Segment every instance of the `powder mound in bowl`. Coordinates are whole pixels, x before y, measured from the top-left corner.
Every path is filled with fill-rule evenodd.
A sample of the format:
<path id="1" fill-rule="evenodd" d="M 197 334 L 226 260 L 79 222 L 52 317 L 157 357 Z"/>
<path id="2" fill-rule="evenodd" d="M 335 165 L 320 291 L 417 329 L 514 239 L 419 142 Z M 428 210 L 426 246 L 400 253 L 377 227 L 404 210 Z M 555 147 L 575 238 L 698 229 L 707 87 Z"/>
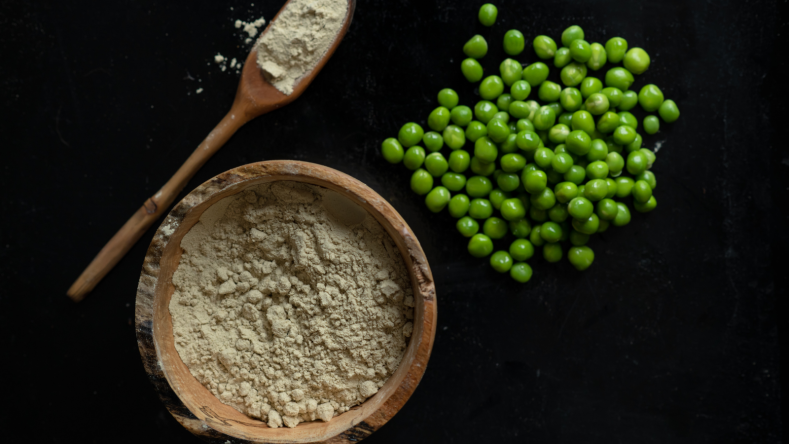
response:
<path id="1" fill-rule="evenodd" d="M 347 0 L 292 0 L 287 6 L 269 26 L 268 30 L 263 34 L 257 43 L 257 62 L 267 80 L 280 91 L 288 95 L 292 93 L 295 82 L 314 67 L 327 51 L 334 41 L 344 22 L 348 6 Z"/>
<path id="2" fill-rule="evenodd" d="M 266 421 L 270 427 L 294 427 L 302 421 L 328 420 L 373 396 L 398 367 L 413 329 L 414 301 L 410 278 L 401 254 L 384 228 L 365 210 L 335 191 L 301 183 L 281 181 L 259 185 L 224 199 L 207 209 L 180 243 L 184 251 L 172 280 L 175 288 L 170 304 L 176 349 L 193 376 L 224 403 L 249 416 Z"/>

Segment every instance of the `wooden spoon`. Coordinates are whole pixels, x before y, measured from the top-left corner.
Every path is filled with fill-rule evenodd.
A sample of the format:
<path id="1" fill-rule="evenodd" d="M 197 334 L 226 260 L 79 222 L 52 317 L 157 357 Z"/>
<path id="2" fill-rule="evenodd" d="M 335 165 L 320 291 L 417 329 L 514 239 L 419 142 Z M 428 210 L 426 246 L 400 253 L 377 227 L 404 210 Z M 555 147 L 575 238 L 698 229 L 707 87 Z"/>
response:
<path id="1" fill-rule="evenodd" d="M 76 302 L 81 301 L 133 246 L 145 232 L 168 208 L 187 183 L 209 158 L 221 148 L 240 127 L 254 118 L 288 104 L 300 96 L 310 84 L 333 54 L 347 32 L 353 17 L 356 0 L 348 0 L 347 12 L 342 26 L 332 45 L 312 69 L 296 82 L 290 95 L 285 95 L 264 79 L 263 75 L 257 64 L 257 52 L 255 46 L 247 57 L 233 104 L 229 112 L 209 134 L 172 177 L 155 195 L 146 200 L 142 206 L 121 228 L 103 248 L 68 290 L 67 295 Z M 288 0 L 271 22 L 261 36 L 265 34 L 289 4 Z"/>

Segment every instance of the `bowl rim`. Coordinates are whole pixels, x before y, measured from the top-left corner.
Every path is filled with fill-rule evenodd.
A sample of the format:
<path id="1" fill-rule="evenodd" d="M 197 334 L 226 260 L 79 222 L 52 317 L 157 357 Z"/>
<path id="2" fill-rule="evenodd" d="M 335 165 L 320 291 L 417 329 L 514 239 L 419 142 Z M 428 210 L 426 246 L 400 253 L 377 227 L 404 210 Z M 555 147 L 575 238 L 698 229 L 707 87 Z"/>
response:
<path id="1" fill-rule="evenodd" d="M 425 372 L 435 338 L 437 313 L 435 289 L 431 270 L 417 238 L 398 212 L 383 198 L 362 182 L 344 173 L 322 165 L 300 161 L 277 160 L 252 163 L 226 171 L 208 180 L 186 195 L 166 216 L 154 235 L 145 257 L 138 285 L 135 312 L 135 323 L 138 346 L 145 369 L 158 394 L 171 414 L 193 434 L 209 441 L 224 442 L 229 439 L 245 442 L 297 442 L 302 443 L 325 442 L 356 442 L 368 436 L 394 416 L 411 396 Z M 183 236 L 198 220 L 203 211 L 221 199 L 258 184 L 282 180 L 303 182 L 331 189 L 344 195 L 364 208 L 381 223 L 397 246 L 408 268 L 415 300 L 414 329 L 399 367 L 378 393 L 361 404 L 325 423 L 320 421 L 303 423 L 293 429 L 283 428 L 272 429 L 223 404 L 191 375 L 175 349 L 169 308 L 169 301 L 174 289 L 171 279 L 181 254 L 180 243 Z M 206 393 L 217 403 L 212 403 Z"/>

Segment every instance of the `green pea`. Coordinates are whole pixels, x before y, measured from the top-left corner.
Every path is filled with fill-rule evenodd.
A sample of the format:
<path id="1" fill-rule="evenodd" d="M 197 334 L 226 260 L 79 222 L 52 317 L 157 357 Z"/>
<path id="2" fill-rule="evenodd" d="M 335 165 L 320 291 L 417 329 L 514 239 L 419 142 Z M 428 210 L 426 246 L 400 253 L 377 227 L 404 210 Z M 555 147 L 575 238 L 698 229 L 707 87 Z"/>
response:
<path id="1" fill-rule="evenodd" d="M 500 112 L 495 113 L 490 121 L 495 120 L 500 120 L 506 123 L 509 122 L 510 116 L 507 112 L 503 111 L 498 111 Z"/>
<path id="2" fill-rule="evenodd" d="M 464 146 L 466 141 L 466 137 L 463 129 L 455 125 L 448 125 L 444 130 L 442 139 L 451 150 L 456 150 Z M 432 149 L 432 146 L 430 151 L 438 151 Z M 437 148 L 440 149 L 440 146 Z"/>
<path id="3" fill-rule="evenodd" d="M 642 49 L 636 47 L 628 50 L 624 57 L 623 66 L 634 74 L 639 75 L 646 71 L 650 65 L 650 56 Z"/>
<path id="4" fill-rule="evenodd" d="M 540 86 L 538 90 L 538 95 L 539 99 L 545 102 L 554 102 L 560 99 L 561 91 L 562 91 L 561 86 L 553 82 L 549 81 L 544 81 Z"/>
<path id="5" fill-rule="evenodd" d="M 618 107 L 620 111 L 628 111 L 635 107 L 638 103 L 638 94 L 634 91 L 624 91 L 622 97 L 620 104 Z"/>
<path id="6" fill-rule="evenodd" d="M 590 162 L 600 161 L 605 159 L 608 153 L 608 148 L 606 144 L 603 140 L 599 139 L 593 139 L 589 151 L 586 155 L 586 159 Z"/>
<path id="7" fill-rule="evenodd" d="M 516 281 L 520 283 L 527 283 L 531 278 L 533 273 L 532 269 L 528 263 L 523 262 L 521 263 L 515 263 L 510 270 L 510 276 Z"/>
<path id="8" fill-rule="evenodd" d="M 624 167 L 625 163 L 624 159 L 619 153 L 613 152 L 606 155 L 605 161 L 608 166 L 609 170 L 609 174 L 614 175 L 620 174 Z"/>
<path id="9" fill-rule="evenodd" d="M 427 195 L 425 201 L 426 205 L 430 211 L 437 213 L 444 209 L 447 205 L 451 199 L 451 195 L 448 189 L 442 186 L 434 187 Z"/>
<path id="10" fill-rule="evenodd" d="M 513 85 L 515 82 L 520 80 L 522 76 L 523 69 L 520 63 L 513 59 L 508 58 L 503 61 L 500 65 L 501 78 L 506 85 L 509 86 Z"/>
<path id="11" fill-rule="evenodd" d="M 620 119 L 619 115 L 613 112 L 609 111 L 603 114 L 599 119 L 597 125 L 597 130 L 605 134 L 613 132 L 620 124 Z"/>
<path id="12" fill-rule="evenodd" d="M 631 72 L 621 67 L 616 67 L 607 71 L 605 78 L 605 82 L 606 86 L 618 88 L 623 91 L 627 91 L 634 81 L 634 78 Z"/>
<path id="13" fill-rule="evenodd" d="M 472 111 L 470 107 L 463 105 L 454 107 L 450 113 L 451 121 L 456 125 L 463 127 L 468 125 L 473 119 L 473 115 Z"/>
<path id="14" fill-rule="evenodd" d="M 531 195 L 530 199 L 531 207 L 540 210 L 547 210 L 554 206 L 556 202 L 555 196 L 553 192 L 550 188 L 546 186 L 547 187 L 536 193 Z"/>
<path id="15" fill-rule="evenodd" d="M 443 131 L 449 123 L 450 119 L 450 111 L 446 107 L 440 106 L 431 112 L 428 118 L 428 126 L 435 131 Z"/>
<path id="16" fill-rule="evenodd" d="M 487 100 L 481 100 L 475 105 L 474 110 L 474 114 L 477 119 L 483 123 L 487 124 L 499 110 L 497 106 L 491 102 Z"/>
<path id="17" fill-rule="evenodd" d="M 560 174 L 564 174 L 572 167 L 573 163 L 572 157 L 566 153 L 559 153 L 555 154 L 551 161 L 551 167 L 555 172 Z"/>
<path id="18" fill-rule="evenodd" d="M 656 177 L 654 173 L 650 171 L 644 171 L 634 177 L 634 180 L 642 180 L 647 182 L 653 191 L 656 187 Z"/>
<path id="19" fill-rule="evenodd" d="M 569 48 L 571 56 L 576 62 L 582 63 L 586 63 L 591 57 L 591 45 L 583 39 L 576 39 L 570 43 L 567 47 Z"/>
<path id="20" fill-rule="evenodd" d="M 522 80 L 518 80 L 513 83 L 510 89 L 510 93 L 513 99 L 517 101 L 522 101 L 530 95 L 531 91 L 531 86 L 528 81 Z"/>
<path id="21" fill-rule="evenodd" d="M 513 265 L 513 260 L 509 253 L 502 251 L 497 251 L 491 256 L 490 260 L 490 264 L 494 270 L 500 273 L 504 273 L 509 271 Z"/>
<path id="22" fill-rule="evenodd" d="M 677 120 L 680 114 L 679 110 L 675 102 L 669 99 L 664 101 L 660 106 L 658 111 L 661 118 L 667 123 L 672 123 Z"/>
<path id="23" fill-rule="evenodd" d="M 594 204 L 589 200 L 585 197 L 580 196 L 574 198 L 569 201 L 568 206 L 568 211 L 571 216 L 576 219 L 585 219 L 589 218 L 592 214 L 594 210 Z"/>
<path id="24" fill-rule="evenodd" d="M 605 49 L 607 53 L 609 61 L 613 63 L 617 63 L 621 62 L 624 58 L 627 51 L 628 45 L 627 41 L 620 37 L 615 37 L 610 39 L 606 42 Z"/>
<path id="25" fill-rule="evenodd" d="M 562 233 L 561 227 L 558 223 L 551 221 L 542 224 L 540 232 L 541 237 L 548 243 L 553 243 L 558 242 L 561 237 Z"/>
<path id="26" fill-rule="evenodd" d="M 548 103 L 544 106 L 546 106 L 554 110 L 554 112 L 557 117 L 563 112 L 563 108 L 561 106 L 559 102 L 551 102 L 553 103 Z"/>
<path id="27" fill-rule="evenodd" d="M 475 142 L 480 139 L 487 136 L 487 126 L 479 121 L 472 121 L 467 127 L 465 131 L 465 138 L 472 142 Z"/>
<path id="28" fill-rule="evenodd" d="M 403 147 L 407 148 L 417 144 L 421 141 L 424 134 L 424 131 L 421 126 L 412 122 L 410 122 L 403 125 L 400 130 L 398 135 L 398 139 L 400 143 Z"/>
<path id="29" fill-rule="evenodd" d="M 551 128 L 555 123 L 556 119 L 556 114 L 554 110 L 550 107 L 546 106 L 542 106 L 537 112 L 533 121 L 534 125 L 537 130 L 547 130 Z"/>
<path id="30" fill-rule="evenodd" d="M 638 121 L 632 113 L 625 111 L 620 111 L 618 114 L 620 118 L 620 125 L 624 126 L 628 126 L 636 130 L 638 127 Z"/>
<path id="31" fill-rule="evenodd" d="M 550 243 L 543 246 L 543 256 L 546 261 L 550 263 L 555 263 L 561 260 L 563 253 L 562 249 L 560 244 L 556 243 Z"/>
<path id="32" fill-rule="evenodd" d="M 437 132 L 431 131 L 424 134 L 422 141 L 428 151 L 433 152 L 439 151 L 443 147 L 444 143 L 443 137 Z"/>
<path id="33" fill-rule="evenodd" d="M 448 206 L 448 211 L 451 217 L 455 218 L 459 218 L 464 217 L 467 213 L 470 205 L 470 201 L 468 197 L 464 194 L 455 194 L 450 200 Z"/>
<path id="34" fill-rule="evenodd" d="M 472 176 L 467 180 L 466 185 L 466 193 L 470 196 L 475 198 L 480 197 L 485 197 L 489 195 L 493 188 L 492 182 L 487 177 L 479 176 Z"/>
<path id="35" fill-rule="evenodd" d="M 467 57 L 474 59 L 479 59 L 483 57 L 487 54 L 488 48 L 487 42 L 483 36 L 479 35 L 475 35 L 464 45 L 463 50 Z"/>
<path id="36" fill-rule="evenodd" d="M 547 78 L 549 74 L 549 69 L 547 65 L 541 62 L 536 62 L 529 65 L 523 69 L 522 78 L 523 80 L 528 82 L 531 87 L 536 87 L 542 84 Z"/>
<path id="37" fill-rule="evenodd" d="M 603 88 L 603 84 L 599 79 L 592 77 L 585 77 L 581 83 L 580 90 L 581 94 L 584 99 L 588 98 L 591 94 L 599 93 Z"/>
<path id="38" fill-rule="evenodd" d="M 496 114 L 504 113 L 507 117 L 507 122 L 509 119 L 509 114 L 507 114 L 510 105 L 514 100 L 513 96 L 508 93 L 504 93 L 499 95 L 497 99 L 496 106 L 500 111 Z"/>
<path id="39" fill-rule="evenodd" d="M 651 115 L 644 118 L 644 130 L 646 133 L 651 135 L 656 133 L 659 131 L 660 123 L 659 119 L 655 115 Z"/>
<path id="40" fill-rule="evenodd" d="M 529 131 L 534 132 L 535 130 L 533 124 L 530 120 L 525 118 L 520 118 L 517 122 L 516 126 L 518 133 L 522 131 Z"/>
<path id="41" fill-rule="evenodd" d="M 544 239 L 542 239 L 541 234 L 541 225 L 534 225 L 531 231 L 529 238 L 530 242 L 533 246 L 538 247 L 543 246 L 545 243 Z M 535 221 L 537 221 L 534 217 Z"/>
<path id="42" fill-rule="evenodd" d="M 557 184 L 555 188 L 555 195 L 558 202 L 563 203 L 567 203 L 578 196 L 578 188 L 576 184 L 572 182 L 562 182 Z"/>
<path id="43" fill-rule="evenodd" d="M 477 221 L 472 218 L 468 216 L 464 216 L 457 221 L 456 226 L 457 230 L 465 237 L 471 237 L 475 235 L 479 230 L 479 225 Z"/>
<path id="44" fill-rule="evenodd" d="M 493 163 L 488 163 L 482 162 L 473 155 L 470 162 L 470 169 L 474 174 L 486 177 L 491 175 L 494 173 L 496 165 Z"/>
<path id="45" fill-rule="evenodd" d="M 561 203 L 557 203 L 552 207 L 548 211 L 548 216 L 551 221 L 559 223 L 563 222 L 569 217 L 569 213 L 567 209 L 567 205 Z"/>
<path id="46" fill-rule="evenodd" d="M 447 171 L 448 167 L 448 163 L 444 156 L 439 152 L 434 152 L 427 156 L 424 161 L 425 168 L 429 173 L 435 177 L 441 176 Z"/>
<path id="47" fill-rule="evenodd" d="M 500 162 L 502 170 L 507 173 L 513 173 L 518 172 L 522 170 L 526 164 L 526 160 L 525 157 L 519 154 L 507 154 L 502 157 Z"/>
<path id="48" fill-rule="evenodd" d="M 607 163 L 599 160 L 589 163 L 586 168 L 587 176 L 591 179 L 605 179 L 609 173 L 609 169 Z"/>
<path id="49" fill-rule="evenodd" d="M 651 196 L 647 202 L 643 203 L 636 201 L 634 203 L 634 208 L 638 211 L 642 213 L 650 212 L 656 207 L 657 203 L 655 197 Z"/>
<path id="50" fill-rule="evenodd" d="M 591 55 L 587 62 L 587 66 L 591 69 L 595 71 L 601 69 L 605 64 L 607 60 L 607 53 L 605 48 L 601 44 L 597 43 L 593 43 L 590 45 Z"/>
<path id="51" fill-rule="evenodd" d="M 494 142 L 498 143 L 502 143 L 506 141 L 511 132 L 510 128 L 504 120 L 498 119 L 492 119 L 487 126 L 487 130 L 489 138 Z"/>
<path id="52" fill-rule="evenodd" d="M 509 55 L 516 56 L 520 54 L 524 50 L 525 46 L 525 39 L 523 35 L 520 31 L 512 29 L 506 32 L 504 36 L 503 43 L 504 51 Z"/>
<path id="53" fill-rule="evenodd" d="M 571 126 L 574 131 L 584 131 L 587 135 L 592 133 L 595 128 L 595 124 L 594 119 L 590 112 L 584 110 L 580 110 L 573 113 L 572 122 Z"/>
<path id="54" fill-rule="evenodd" d="M 516 238 L 521 239 L 528 237 L 531 231 L 531 224 L 527 218 L 520 218 L 522 219 L 513 220 L 509 222 L 510 231 Z"/>
<path id="55" fill-rule="evenodd" d="M 493 212 L 493 207 L 491 203 L 488 199 L 480 198 L 476 198 L 471 201 L 469 209 L 469 214 L 472 218 L 480 220 L 489 218 Z"/>
<path id="56" fill-rule="evenodd" d="M 586 108 L 591 114 L 596 115 L 601 115 L 605 113 L 609 109 L 609 105 L 608 98 L 604 94 L 598 93 L 594 93 L 587 98 L 585 102 Z"/>
<path id="57" fill-rule="evenodd" d="M 627 225 L 631 219 L 631 214 L 626 204 L 622 202 L 617 202 L 618 209 L 616 218 L 612 221 L 613 225 L 619 227 Z"/>
<path id="58" fill-rule="evenodd" d="M 531 207 L 529 211 L 529 216 L 533 222 L 543 222 L 547 221 L 547 211 L 533 207 Z M 537 231 L 537 236 L 539 236 L 539 226 L 535 226 L 530 237 L 531 242 L 537 246 L 538 245 L 533 237 L 531 237 L 535 235 L 535 231 Z M 539 242 L 543 242 L 540 237 Z"/>
<path id="59" fill-rule="evenodd" d="M 492 239 L 496 239 L 495 240 L 503 238 L 508 232 L 508 224 L 503 220 L 497 217 L 490 217 L 484 222 L 483 227 L 483 233 Z"/>
<path id="60" fill-rule="evenodd" d="M 425 195 L 433 189 L 434 180 L 432 175 L 424 169 L 417 169 L 411 176 L 410 184 L 412 191 L 419 195 Z"/>
<path id="61" fill-rule="evenodd" d="M 549 140 L 553 143 L 559 144 L 564 142 L 569 134 L 571 129 L 565 124 L 560 123 L 553 126 L 549 131 Z"/>
<path id="62" fill-rule="evenodd" d="M 524 172 L 522 175 L 522 182 L 527 192 L 532 194 L 536 194 L 540 192 L 547 187 L 547 176 L 545 172 L 537 170 L 529 171 L 524 170 Z"/>
<path id="63" fill-rule="evenodd" d="M 545 169 L 550 167 L 554 156 L 554 152 L 549 148 L 541 147 L 536 150 L 534 158 L 535 163 L 542 168 Z"/>
<path id="64" fill-rule="evenodd" d="M 584 192 L 584 196 L 591 201 L 595 202 L 605 198 L 608 192 L 608 187 L 607 182 L 603 179 L 598 178 L 588 181 L 585 185 Z"/>
<path id="65" fill-rule="evenodd" d="M 568 111 L 571 112 L 578 110 L 583 103 L 583 99 L 581 91 L 575 88 L 571 87 L 565 87 L 561 92 L 559 98 L 560 103 L 563 108 Z"/>
<path id="66" fill-rule="evenodd" d="M 475 142 L 474 155 L 478 159 L 483 162 L 489 163 L 493 163 L 496 159 L 498 155 L 498 149 L 495 143 L 488 137 L 481 137 Z"/>
<path id="67" fill-rule="evenodd" d="M 619 107 L 622 102 L 623 96 L 623 92 L 617 88 L 613 87 L 607 87 L 602 89 L 601 93 L 605 95 L 608 98 L 610 107 L 613 108 Z"/>
<path id="68" fill-rule="evenodd" d="M 526 152 L 527 156 L 534 153 L 541 143 L 538 135 L 534 131 L 524 130 L 517 133 L 516 144 L 518 148 Z"/>
<path id="69" fill-rule="evenodd" d="M 480 258 L 485 257 L 491 254 L 493 250 L 493 243 L 491 239 L 487 235 L 478 233 L 472 236 L 468 244 L 468 250 L 471 255 L 475 257 Z"/>
<path id="70" fill-rule="evenodd" d="M 445 88 L 440 90 L 438 94 L 438 101 L 440 105 L 449 109 L 450 110 L 454 109 L 459 103 L 459 97 L 457 93 L 453 90 L 449 88 Z"/>
<path id="71" fill-rule="evenodd" d="M 520 199 L 516 198 L 510 198 L 503 201 L 500 209 L 502 217 L 506 220 L 510 221 L 514 221 L 522 219 L 526 216 L 526 207 Z"/>
<path id="72" fill-rule="evenodd" d="M 404 150 L 402 145 L 397 139 L 393 138 L 386 138 L 382 143 L 381 151 L 383 156 L 389 163 L 396 164 L 402 161 L 404 157 Z"/>
<path id="73" fill-rule="evenodd" d="M 492 100 L 496 98 L 503 93 L 504 89 L 504 83 L 500 76 L 492 75 L 485 78 L 481 83 L 479 89 L 480 96 L 485 100 Z"/>
<path id="74" fill-rule="evenodd" d="M 549 59 L 555 56 L 557 48 L 555 41 L 549 37 L 544 35 L 540 35 L 534 38 L 533 47 L 538 57 L 542 59 Z"/>
<path id="75" fill-rule="evenodd" d="M 559 115 L 558 119 L 558 123 L 565 125 L 569 128 L 571 126 L 572 122 L 572 117 L 573 113 L 571 112 L 564 112 Z"/>
<path id="76" fill-rule="evenodd" d="M 466 181 L 466 176 L 462 174 L 450 172 L 446 172 L 441 178 L 442 185 L 452 192 L 456 192 L 461 190 L 465 187 Z"/>
<path id="77" fill-rule="evenodd" d="M 630 195 L 634 184 L 634 180 L 629 177 L 623 176 L 615 179 L 617 185 L 617 189 L 616 196 L 619 198 L 624 198 Z"/>
<path id="78" fill-rule="evenodd" d="M 573 246 L 568 251 L 568 260 L 578 271 L 583 271 L 589 268 L 592 264 L 594 260 L 594 253 L 592 249 L 586 246 Z"/>
<path id="79" fill-rule="evenodd" d="M 664 100 L 664 96 L 661 90 L 655 84 L 649 84 L 642 87 L 638 95 L 638 99 L 639 103 L 645 111 L 650 112 L 657 111 Z"/>
<path id="80" fill-rule="evenodd" d="M 585 37 L 583 29 L 579 26 L 573 25 L 563 30 L 561 37 L 561 42 L 565 47 L 569 47 L 572 42 L 578 39 L 584 39 Z"/>
<path id="81" fill-rule="evenodd" d="M 632 194 L 635 202 L 646 203 L 652 196 L 652 189 L 646 181 L 642 180 L 639 180 L 635 182 L 632 190 Z"/>
<path id="82" fill-rule="evenodd" d="M 582 156 L 587 154 L 591 148 L 591 139 L 585 131 L 581 130 L 574 130 L 567 137 L 565 144 L 568 151 L 579 156 Z"/>
<path id="83" fill-rule="evenodd" d="M 634 141 L 637 134 L 635 129 L 629 126 L 625 125 L 620 125 L 614 130 L 613 135 L 613 139 L 616 144 L 622 145 L 626 145 Z"/>
<path id="84" fill-rule="evenodd" d="M 476 60 L 472 58 L 466 58 L 461 63 L 461 71 L 464 76 L 469 82 L 473 83 L 477 82 L 483 78 L 484 71 L 480 63 Z"/>
<path id="85" fill-rule="evenodd" d="M 501 154 L 509 154 L 517 152 L 518 148 L 516 143 L 517 135 L 515 125 L 511 122 L 509 127 L 510 129 L 510 133 L 506 140 L 499 146 Z"/>
<path id="86" fill-rule="evenodd" d="M 488 197 L 492 205 L 496 210 L 500 210 L 502 204 L 506 199 L 510 198 L 510 194 L 498 188 L 492 191 Z"/>
<path id="87" fill-rule="evenodd" d="M 482 5 L 480 9 L 478 14 L 478 18 L 480 22 L 483 26 L 490 27 L 495 23 L 497 17 L 498 11 L 495 5 L 487 3 Z"/>
<path id="88" fill-rule="evenodd" d="M 554 66 L 558 68 L 562 68 L 572 61 L 572 56 L 571 56 L 569 48 L 565 47 L 560 47 L 556 52 L 554 56 Z"/>
<path id="89" fill-rule="evenodd" d="M 636 175 L 641 173 L 647 169 L 648 164 L 648 160 L 646 156 L 640 151 L 635 151 L 628 154 L 626 165 L 627 171 L 631 174 Z"/>
<path id="90" fill-rule="evenodd" d="M 641 135 L 637 134 L 635 139 L 629 144 L 625 145 L 626 151 L 627 152 L 637 151 L 637 150 L 641 149 L 642 142 L 643 140 Z"/>
<path id="91" fill-rule="evenodd" d="M 496 178 L 497 184 L 502 190 L 507 191 L 513 191 L 519 187 L 520 183 L 520 178 L 518 174 L 514 173 L 502 173 Z"/>
<path id="92" fill-rule="evenodd" d="M 577 185 L 579 185 L 583 182 L 585 178 L 586 172 L 584 167 L 580 165 L 573 165 L 564 175 L 564 179 Z"/>
<path id="93" fill-rule="evenodd" d="M 585 64 L 577 62 L 572 62 L 561 69 L 560 77 L 563 84 L 567 86 L 575 86 L 581 83 L 581 81 L 587 76 L 587 68 Z"/>
<path id="94" fill-rule="evenodd" d="M 410 170 L 415 170 L 421 167 L 425 159 L 426 154 L 424 148 L 417 146 L 411 146 L 405 153 L 403 160 L 404 166 Z"/>
<path id="95" fill-rule="evenodd" d="M 517 239 L 512 242 L 509 248 L 509 252 L 513 259 L 517 261 L 522 262 L 531 259 L 534 253 L 534 247 L 531 242 L 525 239 Z"/>
<path id="96" fill-rule="evenodd" d="M 600 219 L 609 221 L 614 220 L 618 211 L 617 205 L 615 201 L 609 198 L 604 198 L 598 202 L 596 207 L 597 213 Z"/>
<path id="97" fill-rule="evenodd" d="M 605 179 L 608 186 L 608 192 L 607 192 L 605 197 L 611 199 L 609 198 L 613 198 L 616 194 L 618 190 L 617 184 L 615 180 L 609 177 Z"/>
<path id="98" fill-rule="evenodd" d="M 569 237 L 570 243 L 574 246 L 581 246 L 585 245 L 588 241 L 591 235 L 584 234 L 579 232 L 575 230 L 571 230 Z"/>

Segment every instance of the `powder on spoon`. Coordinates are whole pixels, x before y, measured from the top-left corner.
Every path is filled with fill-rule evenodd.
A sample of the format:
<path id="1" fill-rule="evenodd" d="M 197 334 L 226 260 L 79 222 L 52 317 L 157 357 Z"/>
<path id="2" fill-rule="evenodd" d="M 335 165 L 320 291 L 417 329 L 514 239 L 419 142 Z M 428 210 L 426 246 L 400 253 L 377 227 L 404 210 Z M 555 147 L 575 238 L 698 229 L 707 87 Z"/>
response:
<path id="1" fill-rule="evenodd" d="M 396 245 L 380 224 L 365 210 L 338 193 L 320 187 L 292 182 L 266 183 L 224 199 L 210 207 L 180 243 L 184 251 L 172 281 L 175 288 L 170 304 L 176 349 L 192 374 L 222 402 L 252 417 L 267 421 L 270 427 L 294 427 L 301 422 L 319 419 L 327 421 L 374 395 L 398 367 L 413 329 L 414 300 L 408 271 Z"/>
<path id="2" fill-rule="evenodd" d="M 334 41 L 344 22 L 348 6 L 347 0 L 292 0 L 268 28 L 257 43 L 258 63 L 268 81 L 280 91 L 288 95 L 292 93 L 295 82 L 312 69 L 327 51 Z"/>

